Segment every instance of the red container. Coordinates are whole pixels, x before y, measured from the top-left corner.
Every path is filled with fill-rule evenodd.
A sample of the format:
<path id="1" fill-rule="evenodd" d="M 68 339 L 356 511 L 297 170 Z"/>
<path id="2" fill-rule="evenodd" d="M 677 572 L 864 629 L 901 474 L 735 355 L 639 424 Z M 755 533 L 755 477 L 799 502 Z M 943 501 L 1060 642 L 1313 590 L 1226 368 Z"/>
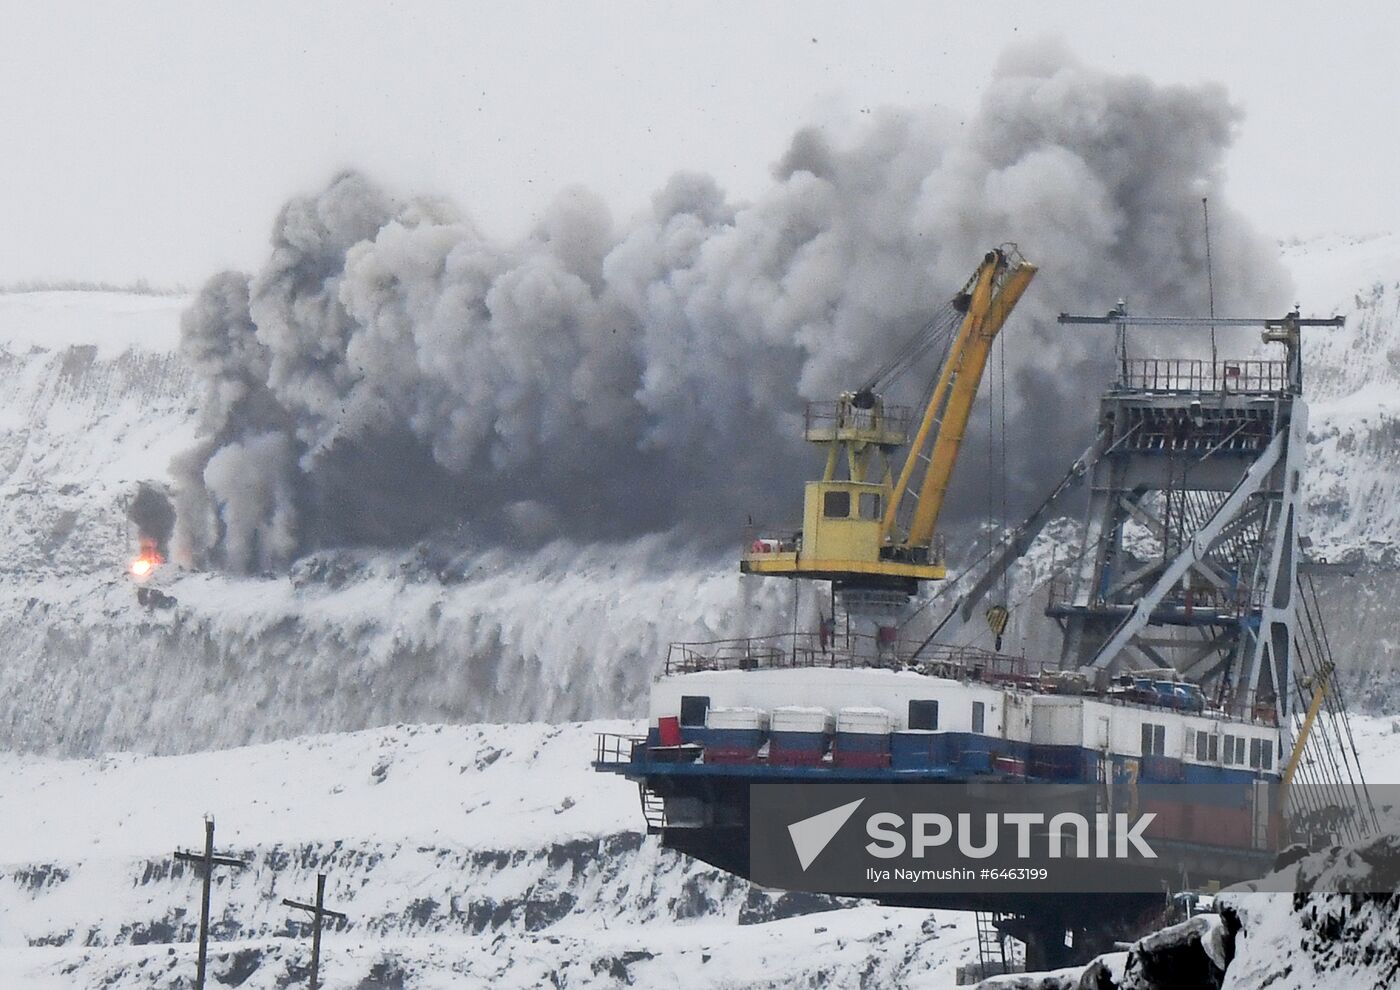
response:
<path id="1" fill-rule="evenodd" d="M 786 749 L 774 746 L 770 746 L 768 762 L 772 765 L 783 766 L 821 766 L 825 754 L 822 750 L 808 749 Z"/>

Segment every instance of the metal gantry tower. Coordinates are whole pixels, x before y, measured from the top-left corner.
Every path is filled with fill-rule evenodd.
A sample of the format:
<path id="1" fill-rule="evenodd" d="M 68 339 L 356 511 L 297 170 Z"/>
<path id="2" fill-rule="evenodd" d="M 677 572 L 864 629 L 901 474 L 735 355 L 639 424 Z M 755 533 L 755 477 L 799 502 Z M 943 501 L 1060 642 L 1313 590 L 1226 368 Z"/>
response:
<path id="1" fill-rule="evenodd" d="M 1129 316 L 1121 306 L 1104 317 L 1060 316 L 1061 324 L 1109 324 L 1117 328 L 1117 379 L 1100 401 L 1098 439 L 1088 459 L 1089 502 L 1082 550 L 1053 584 L 1047 611 L 1065 631 L 1061 666 L 1111 674 L 1148 669 L 1174 671 L 1232 714 L 1286 721 L 1291 707 L 1300 512 L 1299 491 L 1308 409 L 1302 397 L 1301 327 L 1342 325 L 1342 318 L 1302 319 L 1296 311 L 1281 319 L 1157 318 Z M 1266 342 L 1282 346 L 1281 361 L 1129 357 L 1128 327 L 1258 326 Z"/>

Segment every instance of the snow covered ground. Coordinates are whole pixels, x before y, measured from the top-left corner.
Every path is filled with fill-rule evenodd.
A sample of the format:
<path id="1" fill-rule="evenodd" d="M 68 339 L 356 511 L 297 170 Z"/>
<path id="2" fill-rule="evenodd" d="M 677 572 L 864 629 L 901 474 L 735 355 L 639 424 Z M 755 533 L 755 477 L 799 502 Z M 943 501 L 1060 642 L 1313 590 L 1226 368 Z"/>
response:
<path id="1" fill-rule="evenodd" d="M 328 872 L 327 902 L 351 918 L 326 939 L 326 987 L 570 986 L 665 985 L 683 970 L 694 986 L 950 985 L 955 967 L 975 951 L 969 919 L 961 914 L 833 905 L 823 899 L 768 893 L 671 853 L 644 836 L 635 786 L 589 769 L 596 731 L 631 731 L 633 722 L 558 725 L 400 726 L 174 757 L 116 755 L 90 760 L 0 756 L 0 788 L 7 810 L 0 822 L 0 986 L 168 987 L 190 974 L 199 885 L 190 870 L 172 867 L 171 851 L 201 843 L 203 814 L 215 815 L 219 850 L 250 862 L 244 871 L 221 871 L 214 898 L 218 942 L 213 972 L 250 989 L 279 986 L 305 962 L 306 942 L 293 934 L 280 899 L 309 897 L 317 872 Z"/>
<path id="2" fill-rule="evenodd" d="M 951 987 L 957 965 L 943 957 L 973 952 L 971 926 L 954 920 L 919 920 L 893 911 L 864 908 L 844 912 L 839 922 L 819 916 L 772 923 L 759 929 L 717 925 L 630 928 L 619 931 L 553 932 L 507 936 L 359 939 L 331 935 L 323 941 L 322 984 L 325 990 L 461 990 L 551 987 L 608 990 L 622 986 L 720 988 L 839 987 Z M 170 990 L 191 985 L 195 954 L 192 944 L 130 947 L 103 950 L 22 950 L 0 954 L 0 977 L 5 986 L 35 990 L 72 990 L 76 987 L 101 987 L 105 990 Z M 305 984 L 308 964 L 305 945 L 281 939 L 221 944 L 210 962 L 209 987 L 238 986 L 252 990 Z"/>
<path id="3" fill-rule="evenodd" d="M 968 915 L 844 905 L 807 897 L 767 893 L 663 849 L 644 834 L 636 789 L 620 778 L 590 770 L 595 732 L 633 731 L 636 723 L 612 721 L 559 725 L 413 725 L 299 738 L 237 749 L 169 757 L 119 755 L 79 760 L 13 755 L 0 756 L 0 851 L 0 986 L 168 987 L 189 970 L 199 887 L 191 871 L 173 867 L 170 852 L 201 843 L 203 814 L 215 815 L 219 851 L 248 860 L 247 870 L 221 871 L 214 897 L 218 974 L 244 974 L 247 988 L 275 987 L 305 961 L 305 945 L 279 901 L 311 894 L 317 872 L 328 873 L 327 902 L 351 919 L 327 938 L 327 987 L 396 986 L 387 974 L 402 973 L 407 987 L 613 986 L 625 979 L 657 987 L 682 970 L 693 986 L 951 986 L 957 964 L 971 961 L 977 948 Z M 1359 716 L 1353 726 L 1363 767 L 1373 782 L 1400 783 L 1400 734 L 1389 720 Z"/>

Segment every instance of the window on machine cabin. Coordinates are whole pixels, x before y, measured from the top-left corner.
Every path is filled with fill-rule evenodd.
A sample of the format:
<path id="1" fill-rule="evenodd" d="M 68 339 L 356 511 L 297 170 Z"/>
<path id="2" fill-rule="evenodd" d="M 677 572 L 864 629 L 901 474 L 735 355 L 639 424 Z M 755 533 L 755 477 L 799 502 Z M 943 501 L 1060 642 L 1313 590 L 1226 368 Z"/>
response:
<path id="1" fill-rule="evenodd" d="M 1160 756 L 1165 754 L 1165 726 L 1146 722 L 1142 724 L 1142 756 Z"/>
<path id="2" fill-rule="evenodd" d="M 1255 738 L 1250 740 L 1249 747 L 1249 765 L 1252 769 L 1267 770 L 1272 769 L 1273 758 L 1272 749 L 1272 742 L 1268 740 Z"/>
<path id="3" fill-rule="evenodd" d="M 1195 734 L 1194 750 L 1196 759 L 1201 762 L 1217 762 L 1219 758 L 1219 736 L 1215 733 L 1200 731 Z M 1192 748 L 1188 742 L 1188 752 Z"/>
<path id="4" fill-rule="evenodd" d="M 877 520 L 881 518 L 881 494 L 873 492 L 859 493 L 858 501 L 860 518 L 866 520 Z"/>
<path id="5" fill-rule="evenodd" d="M 684 696 L 681 698 L 680 725 L 693 727 L 705 725 L 707 711 L 710 706 L 710 696 Z"/>
<path id="6" fill-rule="evenodd" d="M 826 491 L 823 497 L 823 513 L 826 518 L 837 518 L 844 519 L 850 517 L 851 500 L 849 491 Z"/>
<path id="7" fill-rule="evenodd" d="M 938 702 L 934 700 L 910 700 L 908 707 L 908 728 L 914 730 L 936 730 L 938 726 Z"/>
<path id="8" fill-rule="evenodd" d="M 1245 738 L 1226 734 L 1224 738 L 1224 765 L 1229 766 L 1243 766 L 1245 762 Z"/>
<path id="9" fill-rule="evenodd" d="M 980 734 L 985 731 L 985 719 L 986 707 L 984 702 L 974 702 L 972 706 L 972 732 Z"/>

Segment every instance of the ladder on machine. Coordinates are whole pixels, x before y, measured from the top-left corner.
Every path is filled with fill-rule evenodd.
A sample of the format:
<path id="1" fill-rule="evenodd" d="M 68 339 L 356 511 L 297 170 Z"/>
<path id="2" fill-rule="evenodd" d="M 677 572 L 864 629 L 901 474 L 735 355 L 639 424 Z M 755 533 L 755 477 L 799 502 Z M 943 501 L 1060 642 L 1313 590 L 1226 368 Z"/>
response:
<path id="1" fill-rule="evenodd" d="M 1017 950 L 1017 944 L 1013 941 L 1011 947 L 1007 944 L 1009 936 L 1004 935 L 998 927 L 998 922 L 1011 916 L 1007 913 L 976 911 L 975 915 L 980 969 L 982 978 L 1020 971 L 1025 962 Z"/>
<path id="2" fill-rule="evenodd" d="M 1006 973 L 1006 963 L 1005 944 L 1001 934 L 995 925 L 996 913 L 979 911 L 975 913 L 979 960 L 983 978 Z"/>
<path id="3" fill-rule="evenodd" d="M 664 800 L 644 783 L 639 783 L 639 792 L 643 815 L 647 825 L 648 835 L 659 834 L 666 825 L 665 805 Z"/>

